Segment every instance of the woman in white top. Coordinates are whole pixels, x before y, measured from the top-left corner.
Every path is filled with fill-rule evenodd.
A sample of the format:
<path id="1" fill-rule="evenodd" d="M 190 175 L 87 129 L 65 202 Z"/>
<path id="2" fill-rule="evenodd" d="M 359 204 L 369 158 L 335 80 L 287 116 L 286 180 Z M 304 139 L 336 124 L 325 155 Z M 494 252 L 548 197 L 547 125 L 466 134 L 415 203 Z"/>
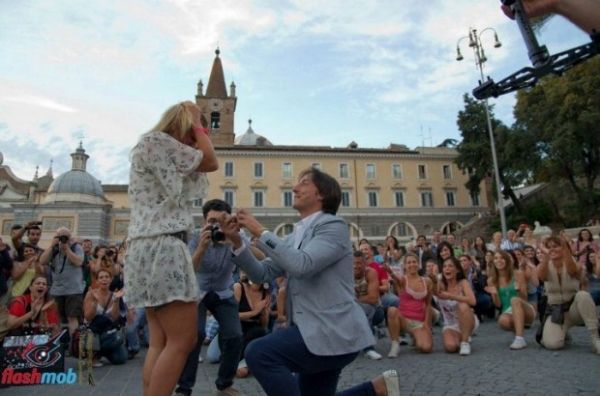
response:
<path id="1" fill-rule="evenodd" d="M 187 234 L 193 227 L 193 219 L 190 211 L 193 200 L 205 197 L 207 188 L 206 172 L 215 171 L 219 165 L 206 128 L 207 123 L 199 108 L 191 102 L 183 102 L 170 107 L 151 131 L 144 134 L 132 150 L 130 156 L 131 164 L 129 190 L 131 213 L 128 235 L 130 241 L 125 263 L 124 277 L 128 303 L 132 308 L 145 307 L 150 333 L 149 347 L 143 370 L 144 396 L 171 395 L 188 354 L 196 344 L 197 331 L 196 327 L 198 290 L 190 254 L 186 245 Z"/>
<path id="2" fill-rule="evenodd" d="M 460 350 L 460 355 L 469 355 L 471 351 L 469 340 L 470 337 L 478 325 L 478 321 L 472 309 L 476 303 L 476 299 L 470 284 L 466 278 L 461 265 L 458 259 L 452 256 L 448 258 L 443 262 L 442 273 L 442 279 L 438 284 L 436 296 L 437 302 L 443 317 L 444 323 L 442 337 L 445 351 L 449 353 L 454 353 Z"/>
<path id="3" fill-rule="evenodd" d="M 545 291 L 548 298 L 548 303 L 545 314 L 546 318 L 543 324 L 541 343 L 546 349 L 560 349 L 564 347 L 566 336 L 571 327 L 579 325 L 586 325 L 595 353 L 600 354 L 600 337 L 598 333 L 598 316 L 595 305 L 591 296 L 587 290 L 587 280 L 585 276 L 583 267 L 574 260 L 567 242 L 563 239 L 555 237 L 549 237 L 546 243 L 541 262 L 538 268 L 539 279 L 544 282 Z"/>

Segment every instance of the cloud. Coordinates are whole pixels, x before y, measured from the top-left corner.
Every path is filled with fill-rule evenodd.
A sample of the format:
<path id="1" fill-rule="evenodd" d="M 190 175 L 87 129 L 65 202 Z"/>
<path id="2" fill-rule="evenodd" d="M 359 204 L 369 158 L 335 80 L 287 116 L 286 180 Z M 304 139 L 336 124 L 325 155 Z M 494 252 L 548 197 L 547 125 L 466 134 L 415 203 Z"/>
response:
<path id="1" fill-rule="evenodd" d="M 36 162 L 43 166 L 55 158 L 55 175 L 70 168 L 70 155 L 81 138 L 90 157 L 89 170 L 104 182 L 127 182 L 127 153 L 140 134 L 153 126 L 168 105 L 194 96 L 199 77 L 206 82 L 217 44 L 221 47 L 227 83 L 235 79 L 239 99 L 236 113 L 238 132 L 246 130 L 245 118 L 253 117 L 263 133 L 276 144 L 344 145 L 355 139 L 362 146 L 384 147 L 391 141 L 420 146 L 419 131 L 432 129 L 432 138 L 457 136 L 456 113 L 462 106 L 462 93 L 471 91 L 479 78 L 469 47 L 462 41 L 464 62 L 455 62 L 456 41 L 467 34 L 469 28 L 495 27 L 504 45 L 497 51 L 490 42 L 485 72 L 497 80 L 530 63 L 515 24 L 503 16 L 497 4 L 473 0 L 433 1 L 256 0 L 252 1 L 164 0 L 141 2 L 68 0 L 64 2 L 5 2 L 0 18 L 2 56 L 0 60 L 0 148 L 6 156 L 20 165 L 12 170 L 30 178 Z M 555 51 L 588 39 L 556 27 L 555 17 L 543 34 Z M 514 95 L 494 100 L 497 115 L 510 120 Z M 487 32 L 483 37 L 485 46 L 494 37 Z M 34 157 L 27 148 L 36 145 Z"/>
<path id="2" fill-rule="evenodd" d="M 42 97 L 38 97 L 29 95 L 19 95 L 12 97 L 1 97 L 0 100 L 30 105 L 37 106 L 56 111 L 70 113 L 76 112 L 77 110 L 71 107 L 58 103 L 54 100 Z"/>

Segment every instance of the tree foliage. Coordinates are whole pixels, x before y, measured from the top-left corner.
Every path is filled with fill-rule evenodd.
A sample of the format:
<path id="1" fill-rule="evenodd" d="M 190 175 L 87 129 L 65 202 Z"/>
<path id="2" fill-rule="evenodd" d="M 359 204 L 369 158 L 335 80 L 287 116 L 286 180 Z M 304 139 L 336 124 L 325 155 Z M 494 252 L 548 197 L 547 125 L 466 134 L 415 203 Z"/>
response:
<path id="1" fill-rule="evenodd" d="M 538 179 L 550 181 L 565 179 L 576 195 L 581 211 L 581 221 L 597 212 L 599 205 L 598 198 L 594 194 L 594 187 L 600 173 L 600 56 L 587 61 L 559 77 L 554 76 L 545 78 L 533 88 L 520 91 L 517 95 L 517 103 L 514 111 L 516 120 L 515 128 L 525 140 L 534 142 L 535 156 L 540 159 L 536 172 Z"/>
<path id="2" fill-rule="evenodd" d="M 459 168 L 468 172 L 469 176 L 466 186 L 471 193 L 478 193 L 481 181 L 494 173 L 493 160 L 485 111 L 485 103 L 477 101 L 466 93 L 463 97 L 465 108 L 458 113 L 457 123 L 463 139 L 457 147 L 458 155 L 455 161 Z M 523 142 L 513 130 L 494 117 L 492 105 L 489 111 L 495 138 L 496 150 L 501 183 L 504 195 L 511 198 L 518 211 L 522 212 L 520 201 L 514 192 L 513 188 L 531 178 L 532 167 L 536 160 L 524 146 L 531 143 Z"/>

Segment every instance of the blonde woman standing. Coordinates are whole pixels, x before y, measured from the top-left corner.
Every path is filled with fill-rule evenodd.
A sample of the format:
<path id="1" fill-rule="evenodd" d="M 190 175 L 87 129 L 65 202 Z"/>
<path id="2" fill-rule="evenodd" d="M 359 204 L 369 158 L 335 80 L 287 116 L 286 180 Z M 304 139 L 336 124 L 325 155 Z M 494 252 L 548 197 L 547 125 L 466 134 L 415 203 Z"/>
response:
<path id="1" fill-rule="evenodd" d="M 168 109 L 154 128 L 142 136 L 130 153 L 131 164 L 129 190 L 129 198 L 131 205 L 131 221 L 128 233 L 130 242 L 125 262 L 125 283 L 128 306 L 135 308 L 145 308 L 150 334 L 149 346 L 143 370 L 144 396 L 164 396 L 171 395 L 185 363 L 186 357 L 196 344 L 197 331 L 196 327 L 198 290 L 190 254 L 186 246 L 187 234 L 193 226 L 190 210 L 192 201 L 205 196 L 208 183 L 204 173 L 218 170 L 218 162 L 206 128 L 207 123 L 200 110 L 194 103 L 188 101 L 176 104 Z"/>

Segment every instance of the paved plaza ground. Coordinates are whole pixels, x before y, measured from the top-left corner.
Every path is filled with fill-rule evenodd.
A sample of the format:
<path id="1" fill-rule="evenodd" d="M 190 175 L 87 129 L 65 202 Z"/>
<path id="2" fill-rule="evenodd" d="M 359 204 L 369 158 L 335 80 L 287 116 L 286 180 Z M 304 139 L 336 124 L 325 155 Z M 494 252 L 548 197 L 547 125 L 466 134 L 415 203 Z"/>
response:
<path id="1" fill-rule="evenodd" d="M 447 354 L 442 351 L 440 327 L 434 327 L 434 353 L 427 355 L 420 354 L 410 347 L 402 347 L 401 354 L 397 359 L 385 358 L 379 361 L 372 361 L 362 355 L 343 371 L 338 389 L 342 389 L 369 379 L 390 368 L 398 370 L 401 377 L 401 395 L 600 395 L 600 356 L 593 354 L 586 330 L 582 328 L 572 329 L 572 343 L 564 350 L 555 352 L 542 349 L 535 343 L 534 336 L 535 328 L 526 331 L 527 349 L 519 351 L 511 351 L 508 347 L 512 339 L 512 334 L 500 330 L 494 322 L 487 320 L 480 328 L 472 343 L 472 356 L 463 357 L 453 354 Z M 117 395 L 132 396 L 141 395 L 141 370 L 144 355 L 138 356 L 123 366 L 105 366 L 94 370 L 96 386 L 68 385 L 53 385 L 1 388 L 0 395 L 23 396 L 33 395 L 56 396 L 102 395 L 107 396 Z M 198 382 L 193 395 L 215 395 L 214 382 L 218 366 L 201 362 L 198 372 Z M 236 380 L 235 386 L 247 396 L 264 395 L 255 378 Z M 385 355 L 389 347 L 389 339 L 379 339 L 377 350 Z M 67 358 L 67 367 L 77 368 L 75 359 Z"/>

